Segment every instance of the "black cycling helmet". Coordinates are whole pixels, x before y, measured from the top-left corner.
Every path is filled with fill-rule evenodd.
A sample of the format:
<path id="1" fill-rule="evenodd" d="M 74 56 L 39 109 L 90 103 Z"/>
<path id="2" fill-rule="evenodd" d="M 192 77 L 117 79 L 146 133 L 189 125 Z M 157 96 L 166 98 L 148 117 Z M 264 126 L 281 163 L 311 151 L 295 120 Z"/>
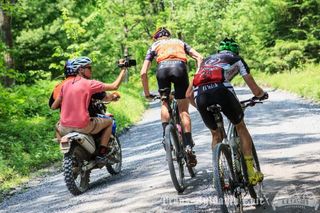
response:
<path id="1" fill-rule="evenodd" d="M 219 47 L 219 52 L 223 50 L 228 50 L 236 54 L 239 54 L 239 49 L 240 49 L 238 44 L 236 43 L 234 39 L 225 38 L 225 39 L 220 42 Z"/>
<path id="2" fill-rule="evenodd" d="M 76 76 L 78 73 L 78 71 L 74 70 L 72 64 L 74 61 L 74 59 L 70 59 L 66 61 L 64 68 L 64 73 L 65 77 L 74 76 Z"/>
<path id="3" fill-rule="evenodd" d="M 153 35 L 152 37 L 155 41 L 156 40 L 161 37 L 165 36 L 166 37 L 170 37 L 171 35 L 170 31 L 168 30 L 164 27 L 160 27 L 160 29 L 159 27 Z"/>

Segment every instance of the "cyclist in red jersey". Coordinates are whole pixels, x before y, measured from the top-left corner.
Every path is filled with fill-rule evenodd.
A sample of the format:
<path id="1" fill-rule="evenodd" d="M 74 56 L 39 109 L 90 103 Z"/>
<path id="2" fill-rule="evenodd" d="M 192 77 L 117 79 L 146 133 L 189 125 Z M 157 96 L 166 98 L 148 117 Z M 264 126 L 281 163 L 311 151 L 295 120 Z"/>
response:
<path id="1" fill-rule="evenodd" d="M 197 107 L 205 124 L 210 130 L 212 134 L 212 147 L 221 142 L 223 138 L 218 130 L 212 113 L 207 110 L 207 107 L 214 104 L 220 104 L 222 111 L 231 122 L 235 125 L 241 140 L 242 151 L 244 155 L 248 171 L 249 180 L 250 184 L 254 185 L 263 180 L 263 174 L 260 172 L 255 172 L 253 167 L 252 146 L 252 139 L 250 134 L 247 129 L 243 119 L 244 116 L 243 111 L 234 91 L 233 87 L 230 82 L 237 74 L 241 75 L 255 96 L 261 100 L 268 98 L 268 93 L 263 91 L 256 83 L 250 73 L 249 68 L 241 56 L 239 56 L 239 45 L 232 39 L 227 38 L 220 42 L 219 52 L 204 59 L 199 69 L 194 77 L 193 82 L 189 87 L 186 95 L 190 100 L 193 105 Z"/>
<path id="2" fill-rule="evenodd" d="M 171 34 L 165 27 L 161 27 L 154 33 L 153 38 L 154 42 L 148 50 L 144 63 L 141 70 L 141 78 L 146 98 L 150 98 L 150 93 L 148 83 L 148 78 L 147 73 L 151 65 L 153 59 L 155 58 L 158 65 L 156 75 L 159 89 L 170 88 L 171 90 L 171 83 L 174 83 L 175 97 L 177 99 L 180 115 L 185 132 L 186 140 L 185 146 L 187 154 L 187 161 L 190 166 L 195 166 L 197 163 L 196 157 L 192 149 L 194 145 L 191 134 L 191 122 L 188 110 L 189 104 L 189 100 L 184 96 L 189 85 L 189 81 L 188 77 L 186 64 L 188 55 L 197 61 L 197 65 L 200 65 L 203 57 L 199 53 L 184 42 L 178 39 L 171 38 Z M 169 120 L 169 115 L 167 103 L 162 102 L 161 113 L 161 118 L 163 129 L 163 137 L 165 128 L 168 124 Z M 171 94 L 169 90 L 167 95 Z"/>

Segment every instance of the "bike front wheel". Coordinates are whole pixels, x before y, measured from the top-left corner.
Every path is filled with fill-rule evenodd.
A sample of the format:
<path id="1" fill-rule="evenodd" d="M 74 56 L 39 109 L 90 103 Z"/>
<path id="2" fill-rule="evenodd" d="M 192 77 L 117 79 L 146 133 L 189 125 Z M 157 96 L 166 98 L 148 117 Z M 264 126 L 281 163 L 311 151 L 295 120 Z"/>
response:
<path id="1" fill-rule="evenodd" d="M 229 149 L 229 146 L 225 144 L 220 143 L 215 146 L 213 150 L 213 179 L 214 185 L 218 195 L 218 201 L 222 213 L 230 212 L 239 211 L 242 206 L 238 199 L 234 195 L 234 176 L 231 157 L 231 153 Z"/>
<path id="2" fill-rule="evenodd" d="M 174 186 L 176 190 L 180 193 L 184 191 L 185 188 L 184 177 L 183 157 L 181 155 L 182 150 L 180 149 L 179 142 L 176 132 L 172 124 L 168 124 L 165 130 L 165 140 L 166 156 L 170 173 L 171 178 Z"/>
<path id="3" fill-rule="evenodd" d="M 122 151 L 120 142 L 117 136 L 116 135 L 110 139 L 109 144 L 114 150 L 112 154 L 113 160 L 114 158 L 115 163 L 111 165 L 106 165 L 107 170 L 111 175 L 115 175 L 119 173 L 121 173 L 120 172 L 122 168 Z"/>

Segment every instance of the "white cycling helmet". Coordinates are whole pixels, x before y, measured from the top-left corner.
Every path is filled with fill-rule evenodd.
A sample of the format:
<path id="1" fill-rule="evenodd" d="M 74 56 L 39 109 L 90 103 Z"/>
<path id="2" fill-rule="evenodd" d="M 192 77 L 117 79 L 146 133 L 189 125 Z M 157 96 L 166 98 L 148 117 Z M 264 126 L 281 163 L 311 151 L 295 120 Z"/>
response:
<path id="1" fill-rule="evenodd" d="M 72 69 L 76 72 L 78 72 L 78 69 L 81 67 L 83 67 L 87 65 L 91 65 L 92 64 L 92 60 L 90 58 L 86 57 L 82 57 L 84 56 L 76 58 L 72 61 L 71 65 L 72 67 Z"/>

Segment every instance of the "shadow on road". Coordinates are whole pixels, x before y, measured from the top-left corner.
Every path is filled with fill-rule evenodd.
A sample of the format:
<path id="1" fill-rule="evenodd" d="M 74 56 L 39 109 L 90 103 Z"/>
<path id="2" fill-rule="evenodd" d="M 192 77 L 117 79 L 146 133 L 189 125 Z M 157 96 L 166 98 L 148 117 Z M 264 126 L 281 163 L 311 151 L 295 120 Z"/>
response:
<path id="1" fill-rule="evenodd" d="M 211 139 L 210 133 L 203 123 L 201 118 L 197 111 L 191 110 L 192 127 L 193 137 L 196 144 L 195 149 L 198 159 L 197 176 L 191 179 L 188 175 L 186 179 L 188 187 L 182 194 L 178 195 L 172 184 L 163 148 L 161 144 L 162 132 L 160 117 L 159 102 L 152 102 L 142 121 L 132 127 L 120 137 L 123 151 L 123 171 L 118 175 L 110 176 L 105 168 L 101 170 L 92 172 L 90 188 L 85 194 L 75 197 L 68 192 L 61 174 L 46 179 L 41 183 L 22 194 L 17 195 L 0 204 L 0 212 L 61 212 L 199 212 L 220 212 L 215 202 L 216 193 L 212 184 L 212 172 Z M 320 192 L 319 167 L 308 167 L 319 162 L 318 156 L 310 150 L 306 153 L 300 151 L 300 147 L 319 146 L 320 136 L 320 131 L 315 131 L 311 128 L 318 128 L 319 118 L 310 129 L 304 129 L 304 123 L 315 122 L 314 117 L 320 115 L 320 107 L 294 98 L 284 98 L 276 92 L 269 91 L 270 99 L 263 104 L 248 109 L 245 114 L 245 119 L 249 130 L 252 134 L 260 160 L 262 168 L 280 168 L 277 172 L 270 173 L 268 169 L 265 178 L 265 194 L 270 203 L 265 210 L 246 208 L 246 212 L 273 212 L 271 204 L 279 192 L 292 185 L 298 187 L 297 194 L 303 194 L 303 190 L 319 196 Z M 287 178 L 282 172 L 282 167 L 289 167 L 295 171 L 294 175 Z M 240 88 L 237 92 L 241 99 L 251 96 L 248 90 Z M 300 128 L 296 127 L 295 123 L 302 124 Z M 295 207 L 291 212 L 300 212 Z M 283 210 L 278 207 L 279 213 Z"/>

